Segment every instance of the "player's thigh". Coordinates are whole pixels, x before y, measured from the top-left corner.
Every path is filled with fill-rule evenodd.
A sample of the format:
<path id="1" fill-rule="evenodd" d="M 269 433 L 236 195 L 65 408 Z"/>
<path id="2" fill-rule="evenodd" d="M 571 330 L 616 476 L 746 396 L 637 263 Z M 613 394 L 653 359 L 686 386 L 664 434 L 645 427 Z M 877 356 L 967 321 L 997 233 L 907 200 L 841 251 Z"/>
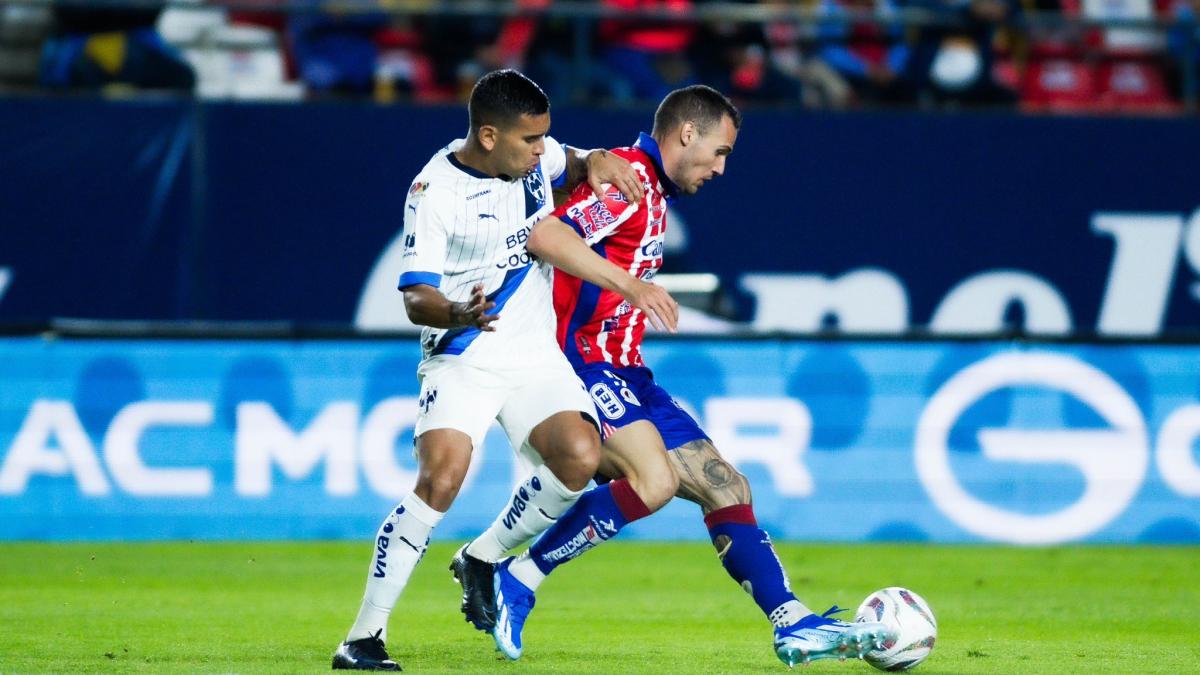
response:
<path id="1" fill-rule="evenodd" d="M 595 364 L 579 369 L 579 374 L 590 394 L 602 419 L 603 443 L 601 474 L 611 477 L 625 476 L 648 505 L 662 505 L 676 493 L 677 480 L 665 453 L 673 442 L 688 441 L 705 435 L 695 423 L 654 380 L 650 370 L 640 367 L 619 368 L 608 364 Z"/>
<path id="2" fill-rule="evenodd" d="M 660 455 L 662 461 L 666 461 L 666 448 L 653 424 L 647 420 L 639 420 L 618 428 L 608 427 L 602 443 L 599 473 L 613 480 L 624 477 L 632 477 L 650 472 L 654 469 L 656 463 L 654 459 L 647 460 L 646 456 Z M 674 471 L 668 461 L 667 468 Z"/>
<path id="3" fill-rule="evenodd" d="M 512 446 L 522 460 L 534 465 L 542 463 L 546 457 L 554 453 L 590 453 L 593 464 L 598 458 L 598 433 L 595 421 L 595 409 L 583 389 L 579 380 L 564 359 L 562 367 L 545 367 L 524 372 L 523 383 L 510 392 L 499 412 L 498 419 Z"/>
<path id="4" fill-rule="evenodd" d="M 722 457 L 709 439 L 697 439 L 671 449 L 669 456 L 679 481 L 678 496 L 699 504 L 706 513 L 733 505 L 751 504 L 752 497 L 748 480 Z"/>
<path id="5" fill-rule="evenodd" d="M 660 505 L 666 503 L 676 491 L 678 485 L 675 472 L 669 459 L 667 449 L 657 429 L 651 421 L 642 419 L 632 422 L 613 431 L 604 441 L 602 447 L 600 473 L 611 478 L 624 477 L 630 481 L 643 500 L 652 500 Z"/>
<path id="6" fill-rule="evenodd" d="M 635 368 L 620 371 L 638 397 L 648 419 L 652 420 L 666 447 L 670 449 L 668 456 L 678 481 L 677 495 L 699 504 L 705 512 L 738 504 L 750 504 L 749 482 L 721 456 L 699 424 L 683 409 L 665 389 L 657 384 L 647 369 Z"/>
<path id="7" fill-rule="evenodd" d="M 463 433 L 469 440 L 468 451 L 481 447 L 490 425 L 496 418 L 503 405 L 508 392 L 502 379 L 494 374 L 462 363 L 452 357 L 435 359 L 422 364 L 418 371 L 421 388 L 418 404 L 419 409 L 414 433 L 419 449 L 424 435 L 436 430 L 452 430 Z"/>

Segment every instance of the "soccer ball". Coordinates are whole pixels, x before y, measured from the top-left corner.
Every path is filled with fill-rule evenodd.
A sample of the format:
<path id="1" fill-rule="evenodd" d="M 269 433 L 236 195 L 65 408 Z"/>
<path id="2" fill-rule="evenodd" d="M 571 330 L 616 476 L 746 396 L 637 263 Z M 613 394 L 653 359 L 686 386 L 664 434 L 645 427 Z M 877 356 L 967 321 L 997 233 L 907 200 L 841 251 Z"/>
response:
<path id="1" fill-rule="evenodd" d="M 910 590 L 899 587 L 890 587 L 875 592 L 868 596 L 859 607 L 855 616 L 856 621 L 882 622 L 896 635 L 895 639 L 884 640 L 883 648 L 868 652 L 862 657 L 875 668 L 887 671 L 898 671 L 911 669 L 923 661 L 931 652 L 936 640 L 937 630 L 936 619 L 925 600 Z"/>

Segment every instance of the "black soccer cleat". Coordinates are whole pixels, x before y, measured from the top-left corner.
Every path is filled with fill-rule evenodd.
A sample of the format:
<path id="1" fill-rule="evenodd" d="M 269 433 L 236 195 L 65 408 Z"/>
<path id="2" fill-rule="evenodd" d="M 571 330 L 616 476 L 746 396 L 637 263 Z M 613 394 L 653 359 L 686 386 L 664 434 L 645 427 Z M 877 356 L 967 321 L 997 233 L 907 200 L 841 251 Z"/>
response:
<path id="1" fill-rule="evenodd" d="M 455 554 L 449 567 L 455 579 L 463 588 L 461 610 L 467 621 L 473 624 L 476 629 L 488 633 L 492 632 L 496 622 L 496 609 L 494 593 L 494 564 L 475 558 L 466 552 L 467 545 L 463 545 Z"/>
<path id="2" fill-rule="evenodd" d="M 401 666 L 395 661 L 390 659 L 386 651 L 384 643 L 380 637 L 382 629 L 373 636 L 356 640 L 343 642 L 334 653 L 332 661 L 332 669 L 366 670 L 381 671 L 402 671 Z"/>

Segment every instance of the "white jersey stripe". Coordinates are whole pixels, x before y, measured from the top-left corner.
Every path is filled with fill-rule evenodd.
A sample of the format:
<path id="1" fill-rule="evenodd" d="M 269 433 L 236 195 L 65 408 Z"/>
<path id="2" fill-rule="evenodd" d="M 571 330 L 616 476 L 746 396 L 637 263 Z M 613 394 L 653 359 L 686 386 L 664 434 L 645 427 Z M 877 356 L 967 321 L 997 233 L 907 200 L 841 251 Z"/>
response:
<path id="1" fill-rule="evenodd" d="M 624 340 L 621 346 L 621 365 L 626 366 L 631 366 L 630 356 L 632 352 L 632 345 L 634 330 L 638 321 L 642 314 L 640 310 L 634 309 L 630 317 L 629 327 Z"/>
<path id="2" fill-rule="evenodd" d="M 609 334 L 607 331 L 597 333 L 597 347 L 600 351 L 604 361 L 611 363 L 613 361 L 612 356 L 607 349 L 607 345 Z"/>

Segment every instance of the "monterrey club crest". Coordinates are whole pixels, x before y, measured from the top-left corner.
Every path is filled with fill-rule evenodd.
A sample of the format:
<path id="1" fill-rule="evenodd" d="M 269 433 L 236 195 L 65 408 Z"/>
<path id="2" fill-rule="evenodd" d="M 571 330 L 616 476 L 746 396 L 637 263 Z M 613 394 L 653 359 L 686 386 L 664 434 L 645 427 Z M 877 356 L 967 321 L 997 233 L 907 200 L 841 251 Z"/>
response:
<path id="1" fill-rule="evenodd" d="M 541 165 L 523 179 L 526 195 L 526 218 L 531 217 L 535 215 L 537 211 L 546 204 L 546 195 L 545 184 L 542 176 Z"/>

